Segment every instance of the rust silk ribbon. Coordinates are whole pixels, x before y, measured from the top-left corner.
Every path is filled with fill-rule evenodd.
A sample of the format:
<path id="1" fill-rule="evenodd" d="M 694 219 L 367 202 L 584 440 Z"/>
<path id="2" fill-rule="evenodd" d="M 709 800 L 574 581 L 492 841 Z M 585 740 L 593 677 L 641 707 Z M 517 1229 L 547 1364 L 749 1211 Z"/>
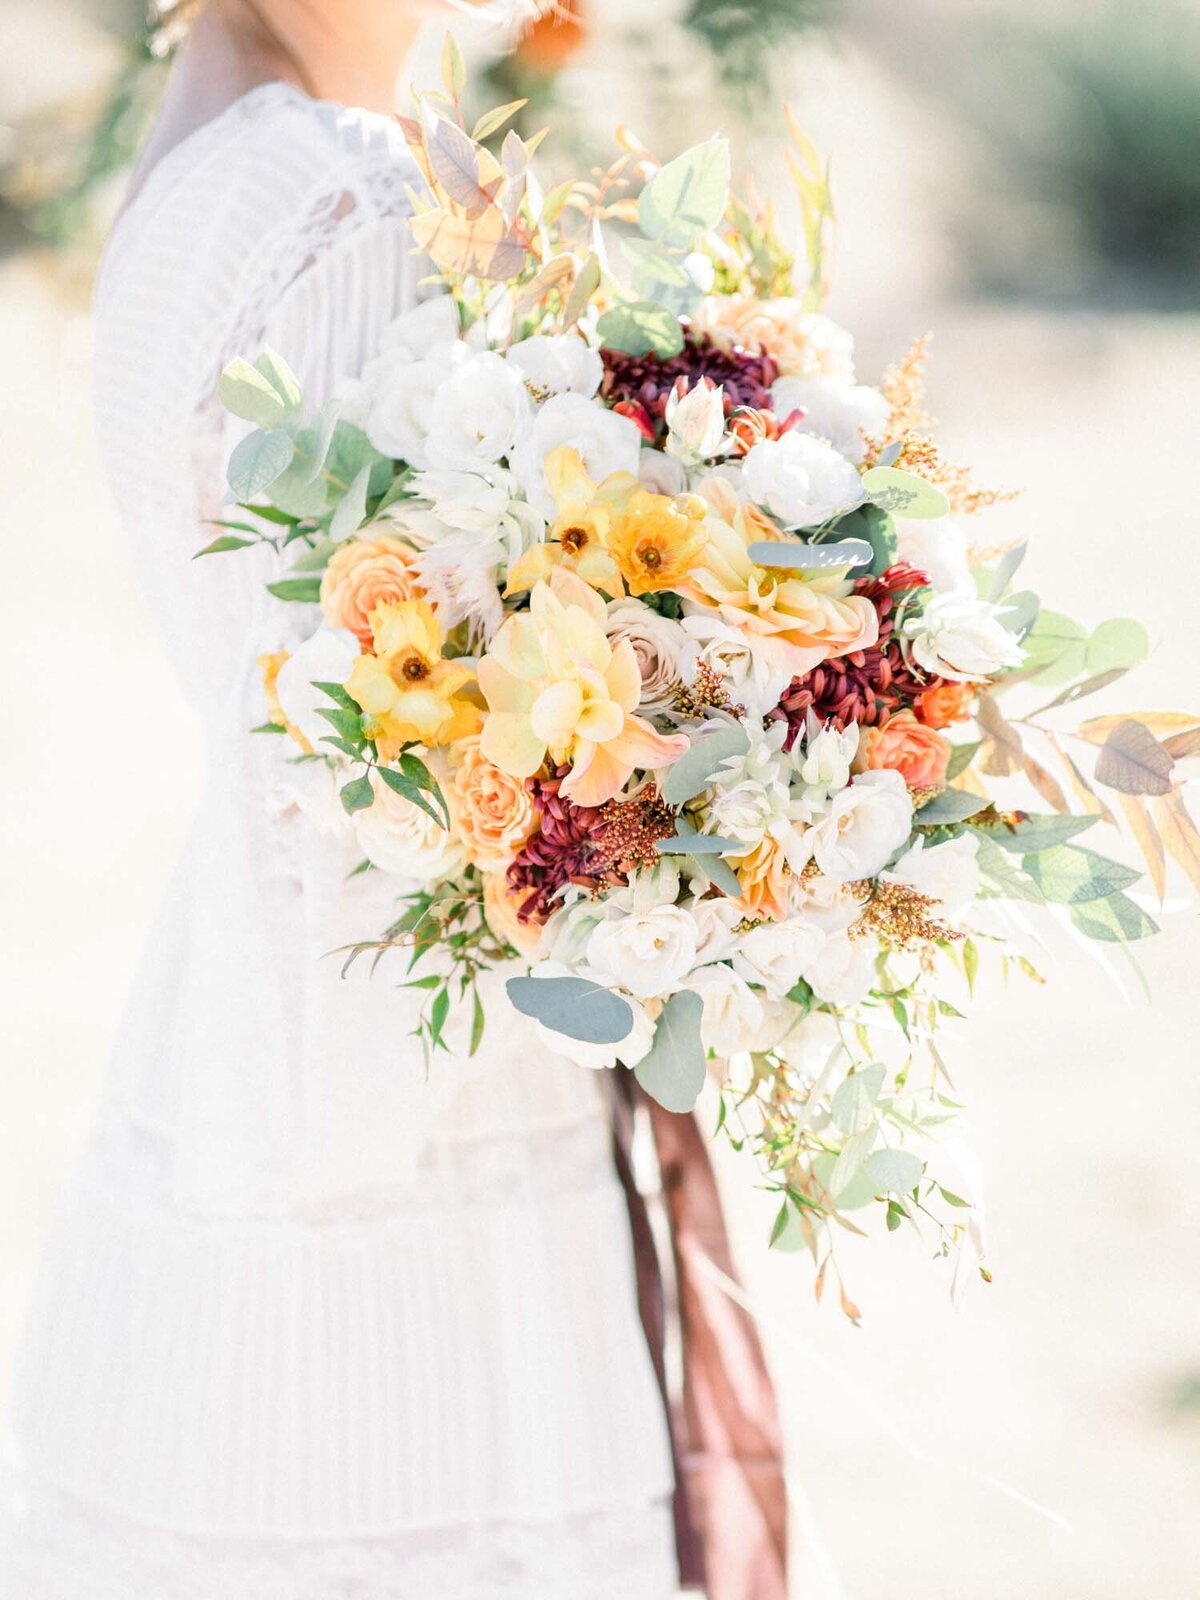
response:
<path id="1" fill-rule="evenodd" d="M 778 1404 L 754 1322 L 695 1263 L 705 1258 L 731 1279 L 736 1277 L 719 1195 L 707 1145 L 693 1115 L 670 1114 L 645 1095 L 630 1072 L 618 1072 L 615 1129 L 616 1163 L 629 1207 L 637 1273 L 639 1309 L 670 1420 L 676 1480 L 674 1514 L 681 1583 L 703 1588 L 710 1600 L 787 1600 L 787 1505 Z M 633 1178 L 632 1146 L 637 1109 L 647 1112 L 657 1153 L 663 1205 L 670 1230 L 670 1261 L 682 1348 L 682 1393 L 673 1396 L 666 1369 L 667 1277 L 646 1203 Z"/>

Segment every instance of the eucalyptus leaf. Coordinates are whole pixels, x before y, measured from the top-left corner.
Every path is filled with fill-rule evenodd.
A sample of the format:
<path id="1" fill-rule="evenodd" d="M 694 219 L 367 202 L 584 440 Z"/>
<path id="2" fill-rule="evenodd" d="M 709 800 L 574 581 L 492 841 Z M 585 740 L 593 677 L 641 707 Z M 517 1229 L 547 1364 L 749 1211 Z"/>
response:
<path id="1" fill-rule="evenodd" d="M 1086 666 L 1089 673 L 1096 676 L 1120 669 L 1130 669 L 1142 663 L 1149 656 L 1150 642 L 1146 628 L 1137 620 L 1125 618 L 1114 618 L 1101 623 L 1093 632 L 1086 644 Z"/>
<path id="2" fill-rule="evenodd" d="M 949 788 L 934 797 L 914 813 L 914 824 L 921 826 L 933 826 L 961 822 L 977 814 L 988 806 L 989 800 L 962 790 Z"/>
<path id="3" fill-rule="evenodd" d="M 1086 671 L 1086 630 L 1074 620 L 1054 611 L 1041 609 L 1023 641 L 1026 654 L 1023 670 L 1041 681 L 1052 684 L 1065 683 Z"/>
<path id="4" fill-rule="evenodd" d="M 886 1077 L 886 1069 L 882 1063 L 872 1063 L 846 1077 L 832 1096 L 831 1111 L 834 1123 L 843 1133 L 852 1134 L 871 1119 Z"/>
<path id="5" fill-rule="evenodd" d="M 869 565 L 874 560 L 874 549 L 867 540 L 850 539 L 832 543 L 802 543 L 791 539 L 758 541 L 751 544 L 747 552 L 749 559 L 757 565 L 776 569 L 813 571 Z"/>
<path id="6" fill-rule="evenodd" d="M 1023 590 L 1009 596 L 1004 600 L 1002 613 L 1004 626 L 1017 636 L 1018 640 L 1023 640 L 1036 623 L 1041 607 L 1040 597 L 1033 590 Z"/>
<path id="7" fill-rule="evenodd" d="M 924 478 L 897 468 L 876 466 L 863 475 L 863 488 L 870 502 L 894 515 L 910 519 L 928 520 L 943 517 L 949 513 L 949 501 L 943 492 Z"/>
<path id="8" fill-rule="evenodd" d="M 667 1110 L 682 1113 L 692 1111 L 703 1087 L 706 1073 L 706 1055 L 701 1036 L 702 998 L 693 991 L 681 991 L 668 1000 L 661 1011 L 650 1051 L 634 1068 L 637 1081 L 648 1094 Z"/>
<path id="9" fill-rule="evenodd" d="M 634 1024 L 632 1009 L 624 999 L 591 980 L 578 977 L 519 977 L 507 980 L 506 990 L 510 1000 L 518 1011 L 539 1021 L 548 1028 L 581 1042 L 596 1044 L 617 1044 L 629 1036 Z"/>
<path id="10" fill-rule="evenodd" d="M 977 858 L 985 898 L 989 896 L 1038 904 L 1044 903 L 1045 897 L 1035 881 L 998 845 L 990 834 L 977 829 L 971 829 L 978 841 Z"/>
<path id="11" fill-rule="evenodd" d="M 337 506 L 330 523 L 330 537 L 335 542 L 341 542 L 355 534 L 366 518 L 367 498 L 371 474 L 371 464 L 367 463 L 361 468 L 353 480 L 347 493 Z"/>
<path id="12" fill-rule="evenodd" d="M 685 854 L 693 857 L 721 855 L 731 852 L 744 852 L 746 847 L 716 834 L 700 834 L 689 830 L 677 833 L 674 837 L 657 841 L 656 848 L 661 854 Z"/>
<path id="13" fill-rule="evenodd" d="M 719 856 L 707 856 L 700 858 L 693 855 L 692 858 L 698 868 L 714 886 L 733 899 L 740 899 L 742 892 L 742 887 L 733 869 Z"/>
<path id="14" fill-rule="evenodd" d="M 682 805 L 706 788 L 713 776 L 727 759 L 743 755 L 749 748 L 749 736 L 740 724 L 732 723 L 699 736 L 687 751 L 669 768 L 663 787 L 663 799 L 671 806 Z"/>
<path id="15" fill-rule="evenodd" d="M 601 346 L 635 356 L 654 354 L 665 359 L 678 354 L 684 347 L 684 335 L 678 316 L 667 307 L 655 302 L 643 300 L 617 306 L 604 313 L 597 323 L 597 333 Z"/>
<path id="16" fill-rule="evenodd" d="M 1107 898 L 1124 890 L 1140 880 L 1141 872 L 1087 849 L 1070 845 L 1060 845 L 1023 858 L 1022 866 L 1049 901 L 1067 904 L 1079 904 Z"/>
<path id="17" fill-rule="evenodd" d="M 864 1208 L 873 1202 L 877 1191 L 871 1181 L 864 1165 L 860 1162 L 858 1168 L 839 1189 L 836 1195 L 836 1204 L 838 1212 L 847 1212 Z M 830 1152 L 821 1152 L 813 1159 L 812 1168 L 817 1181 L 832 1195 L 831 1183 L 839 1158 Z"/>
<path id="18" fill-rule="evenodd" d="M 878 1139 L 878 1128 L 872 1124 L 848 1137 L 833 1165 L 828 1182 L 830 1196 L 841 1205 L 842 1196 L 850 1190 L 856 1178 L 862 1173 L 866 1162 Z"/>
<path id="19" fill-rule="evenodd" d="M 1122 892 L 1106 898 L 1068 907 L 1072 922 L 1086 937 L 1103 942 L 1122 943 L 1149 937 L 1159 931 L 1158 925 L 1132 900 Z"/>
<path id="20" fill-rule="evenodd" d="M 261 493 L 277 481 L 293 461 L 293 443 L 291 435 L 284 429 L 274 428 L 268 431 L 256 430 L 241 441 L 232 452 L 228 468 L 228 481 L 231 492 L 237 501 L 246 501 Z"/>
<path id="21" fill-rule="evenodd" d="M 919 1182 L 924 1170 L 924 1163 L 913 1152 L 897 1149 L 881 1149 L 873 1153 L 866 1162 L 866 1170 L 878 1192 L 909 1193 Z"/>
<path id="22" fill-rule="evenodd" d="M 302 400 L 302 393 L 298 378 L 284 358 L 271 347 L 265 347 L 255 363 L 255 367 L 259 374 L 268 381 L 284 406 L 289 417 L 299 410 Z"/>
<path id="23" fill-rule="evenodd" d="M 351 814 L 370 807 L 374 801 L 374 793 L 369 776 L 365 775 L 345 785 L 340 792 L 341 802 L 347 813 Z"/>
<path id="24" fill-rule="evenodd" d="M 893 517 L 880 506 L 866 504 L 838 518 L 831 530 L 834 539 L 862 539 L 870 545 L 873 553 L 868 571 L 871 576 L 879 576 L 896 561 L 898 554 L 898 539 Z"/>
<path id="25" fill-rule="evenodd" d="M 980 747 L 981 741 L 971 741 L 953 746 L 947 768 L 947 778 L 952 779 L 960 775 L 971 763 Z"/>
<path id="26" fill-rule="evenodd" d="M 690 149 L 662 167 L 644 188 L 638 200 L 638 224 L 646 238 L 669 242 L 683 248 L 691 247 L 697 234 L 716 228 L 727 207 L 731 175 L 730 143 L 722 138 L 714 138 Z"/>
<path id="27" fill-rule="evenodd" d="M 988 591 L 985 598 L 994 603 L 999 602 L 1006 593 L 1027 552 L 1027 543 L 1023 541 L 1004 552 L 991 574 Z"/>
<path id="28" fill-rule="evenodd" d="M 268 378 L 254 366 L 239 357 L 226 366 L 219 379 L 218 396 L 225 409 L 238 418 L 252 422 L 257 428 L 269 430 L 280 427 L 288 418 L 289 408 Z"/>
<path id="29" fill-rule="evenodd" d="M 671 255 L 666 248 L 657 242 L 633 236 L 622 240 L 622 248 L 631 264 L 639 275 L 653 283 L 685 288 L 695 288 L 679 257 Z"/>

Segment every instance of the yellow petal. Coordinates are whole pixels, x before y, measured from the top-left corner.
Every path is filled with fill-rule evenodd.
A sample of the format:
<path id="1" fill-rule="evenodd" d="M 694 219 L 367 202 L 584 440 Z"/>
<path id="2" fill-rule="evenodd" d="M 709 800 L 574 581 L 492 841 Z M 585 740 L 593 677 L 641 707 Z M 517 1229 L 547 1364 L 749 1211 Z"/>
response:
<path id="1" fill-rule="evenodd" d="M 595 484 L 587 472 L 580 454 L 574 447 L 560 446 L 550 452 L 546 458 L 544 468 L 549 490 L 561 512 L 590 504 L 595 492 Z"/>
<path id="2" fill-rule="evenodd" d="M 363 710 L 375 715 L 384 715 L 391 707 L 397 691 L 380 658 L 370 655 L 360 655 L 354 663 L 345 686 L 347 691 Z"/>
<path id="3" fill-rule="evenodd" d="M 580 806 L 600 806 L 617 794 L 631 775 L 632 767 L 612 757 L 610 746 L 594 746 L 588 745 L 562 784 L 562 792 Z"/>
<path id="4" fill-rule="evenodd" d="M 572 744 L 584 704 L 582 692 L 578 683 L 573 680 L 566 680 L 552 685 L 540 694 L 531 709 L 530 720 L 538 739 L 553 750 L 567 749 Z"/>
<path id="5" fill-rule="evenodd" d="M 537 582 L 548 577 L 562 557 L 561 549 L 555 544 L 543 543 L 534 546 L 522 554 L 509 570 L 505 597 L 533 587 Z"/>
<path id="6" fill-rule="evenodd" d="M 484 722 L 480 738 L 480 749 L 486 758 L 510 776 L 525 778 L 533 775 L 545 759 L 546 747 L 533 731 L 529 718 L 525 716 L 494 711 Z"/>
<path id="7" fill-rule="evenodd" d="M 546 675 L 546 663 L 537 621 L 533 614 L 520 613 L 507 619 L 490 643 L 485 660 L 495 661 L 516 679 L 533 680 Z M 546 590 L 544 584 L 537 584 L 534 590 L 534 597 Z"/>
<path id="8" fill-rule="evenodd" d="M 690 741 L 686 735 L 664 735 L 657 733 L 646 719 L 627 715 L 621 734 L 608 742 L 605 749 L 615 760 L 628 764 L 628 768 L 640 767 L 648 769 L 668 765 L 679 759 L 689 749 Z"/>
<path id="9" fill-rule="evenodd" d="M 611 662 L 604 676 L 609 694 L 624 712 L 631 713 L 635 711 L 642 694 L 642 681 L 635 651 L 628 639 L 620 639 L 612 648 Z"/>
<path id="10" fill-rule="evenodd" d="M 478 683 L 492 713 L 527 713 L 535 697 L 535 691 L 526 680 L 515 677 L 493 655 L 486 655 L 478 664 Z"/>
<path id="11" fill-rule="evenodd" d="M 590 616 L 602 632 L 607 614 L 604 602 L 592 588 L 578 576 L 560 565 L 551 575 L 548 581 L 549 588 L 554 597 L 564 606 L 578 606 Z"/>
<path id="12" fill-rule="evenodd" d="M 579 738 L 602 744 L 617 737 L 622 731 L 624 724 L 624 709 L 612 700 L 592 700 L 585 705 L 576 722 L 576 731 Z"/>

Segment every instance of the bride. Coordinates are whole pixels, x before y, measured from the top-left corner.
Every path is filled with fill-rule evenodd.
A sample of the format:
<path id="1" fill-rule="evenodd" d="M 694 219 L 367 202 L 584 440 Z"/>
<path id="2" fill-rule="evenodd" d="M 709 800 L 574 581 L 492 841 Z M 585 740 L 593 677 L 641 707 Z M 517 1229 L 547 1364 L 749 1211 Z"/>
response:
<path id="1" fill-rule="evenodd" d="M 208 732 L 208 784 L 126 1014 L 98 1127 L 54 1233 L 25 1341 L 13 1410 L 16 1475 L 0 1558 L 0 1593 L 15 1600 L 665 1600 L 677 1592 L 671 1445 L 656 1370 L 639 1319 L 630 1216 L 613 1158 L 610 1078 L 546 1059 L 522 1021 L 494 997 L 484 1049 L 422 1061 L 410 992 L 320 959 L 326 951 L 391 921 L 393 899 L 318 832 L 276 741 L 247 734 L 263 717 L 256 660 L 279 620 L 245 561 L 191 563 L 221 507 L 228 438 L 215 386 L 225 361 L 269 344 L 286 356 L 314 405 L 364 365 L 388 323 L 423 293 L 405 222 L 412 168 L 390 110 L 425 0 L 207 0 L 195 22 L 102 267 L 97 296 L 97 403 L 105 460 L 172 660 Z M 710 1563 L 714 1595 L 782 1600 L 777 1578 L 737 1588 Z M 731 1534 L 754 1546 L 763 1494 L 751 1485 Z M 145 728 L 156 742 L 170 771 L 171 729 Z M 736 1458 L 740 1441 L 728 1427 L 719 1446 Z"/>

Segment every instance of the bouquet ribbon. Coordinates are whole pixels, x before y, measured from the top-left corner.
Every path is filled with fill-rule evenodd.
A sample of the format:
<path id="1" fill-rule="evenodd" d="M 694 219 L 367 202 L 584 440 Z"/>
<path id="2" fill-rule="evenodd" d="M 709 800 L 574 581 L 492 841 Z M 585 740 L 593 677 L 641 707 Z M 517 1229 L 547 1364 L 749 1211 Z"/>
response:
<path id="1" fill-rule="evenodd" d="M 670 1422 L 676 1481 L 674 1512 L 680 1575 L 683 1586 L 703 1586 L 710 1600 L 787 1600 L 787 1507 L 779 1407 L 754 1321 L 698 1264 L 709 1262 L 728 1278 L 735 1278 L 732 1256 L 716 1181 L 705 1140 L 693 1116 L 669 1113 L 644 1094 L 631 1074 L 619 1074 L 615 1127 L 616 1163 L 629 1207 L 637 1273 L 639 1309 Z M 670 1232 L 669 1249 L 659 1249 L 646 1199 L 635 1182 L 632 1147 L 638 1109 L 647 1113 L 657 1153 L 663 1207 Z M 668 1283 L 672 1277 L 682 1359 L 682 1381 L 673 1385 L 668 1374 Z"/>

